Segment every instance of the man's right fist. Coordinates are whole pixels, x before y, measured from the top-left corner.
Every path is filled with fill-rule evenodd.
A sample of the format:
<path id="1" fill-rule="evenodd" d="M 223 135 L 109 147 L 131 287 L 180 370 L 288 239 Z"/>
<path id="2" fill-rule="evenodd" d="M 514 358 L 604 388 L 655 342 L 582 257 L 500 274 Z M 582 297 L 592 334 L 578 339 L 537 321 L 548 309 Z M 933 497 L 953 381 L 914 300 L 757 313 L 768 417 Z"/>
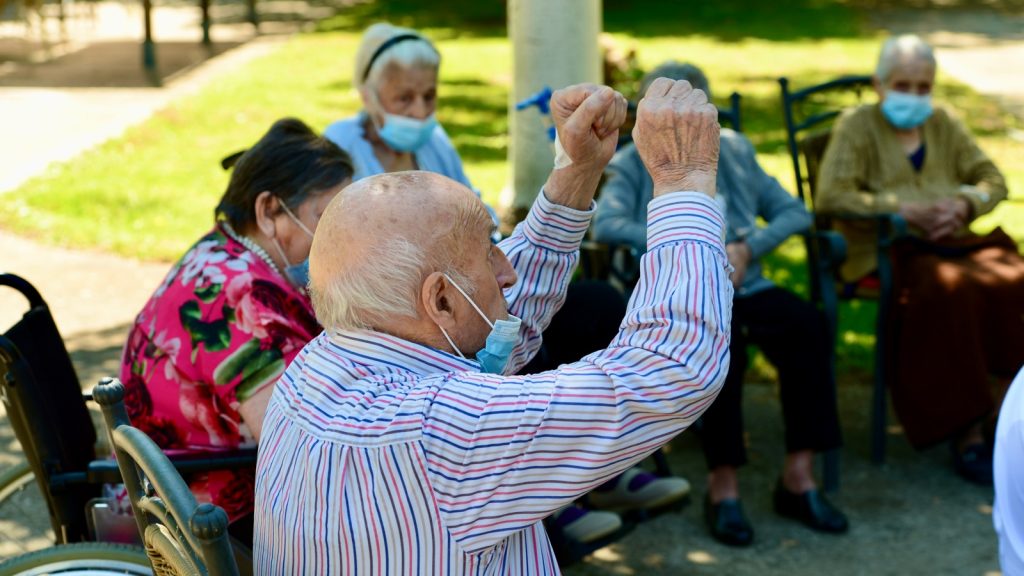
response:
<path id="1" fill-rule="evenodd" d="M 667 78 L 658 78 L 651 85 L 638 106 L 636 122 L 633 131 L 633 139 L 638 152 L 654 183 L 654 196 L 676 191 L 699 191 L 714 197 L 720 142 L 720 131 L 717 119 L 717 108 L 709 102 L 704 92 L 693 88 L 687 80 L 673 81 Z"/>

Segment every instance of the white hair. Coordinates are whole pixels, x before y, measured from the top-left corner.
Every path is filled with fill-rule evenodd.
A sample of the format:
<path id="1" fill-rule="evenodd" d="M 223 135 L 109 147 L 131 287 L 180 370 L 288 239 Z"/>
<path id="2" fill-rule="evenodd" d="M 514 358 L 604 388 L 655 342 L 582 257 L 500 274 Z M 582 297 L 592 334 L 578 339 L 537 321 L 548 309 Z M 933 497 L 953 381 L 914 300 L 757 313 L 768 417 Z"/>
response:
<path id="1" fill-rule="evenodd" d="M 404 68 L 422 66 L 438 69 L 440 64 L 440 55 L 433 43 L 414 30 L 385 23 L 370 25 L 365 31 L 356 54 L 356 62 L 354 74 L 354 86 L 358 89 L 365 85 L 375 89 L 382 73 L 390 64 L 396 64 Z M 399 42 L 388 48 L 371 63 L 370 60 L 379 48 L 390 39 L 405 34 L 418 35 L 421 39 L 412 39 Z"/>
<path id="2" fill-rule="evenodd" d="M 891 37 L 883 44 L 875 72 L 875 76 L 883 83 L 888 80 L 894 68 L 903 60 L 909 58 L 924 61 L 936 67 L 936 61 L 933 48 L 917 35 L 908 34 Z"/>
<path id="3" fill-rule="evenodd" d="M 401 237 L 395 237 L 385 242 L 381 242 L 356 259 L 347 259 L 345 269 L 330 276 L 323 289 L 318 289 L 311 282 L 310 295 L 315 313 L 320 325 L 329 330 L 356 330 L 371 329 L 395 317 L 417 319 L 417 303 L 423 280 L 428 274 L 440 269 L 471 296 L 475 291 L 475 286 L 467 276 L 456 270 L 452 264 L 449 251 L 442 251 L 443 264 L 428 257 L 421 246 Z"/>

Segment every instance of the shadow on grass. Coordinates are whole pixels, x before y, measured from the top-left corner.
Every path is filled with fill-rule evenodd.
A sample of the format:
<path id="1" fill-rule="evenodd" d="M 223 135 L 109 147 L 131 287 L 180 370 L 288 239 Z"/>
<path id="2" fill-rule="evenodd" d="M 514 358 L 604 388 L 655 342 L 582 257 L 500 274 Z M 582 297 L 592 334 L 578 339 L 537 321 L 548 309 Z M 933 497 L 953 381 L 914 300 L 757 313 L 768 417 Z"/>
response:
<path id="1" fill-rule="evenodd" d="M 701 35 L 726 40 L 753 38 L 782 41 L 812 38 L 854 37 L 861 35 L 864 19 L 860 10 L 824 0 L 782 0 L 778 2 L 763 2 L 759 0 L 723 0 L 701 3 L 666 0 L 604 0 L 603 23 L 605 31 L 626 33 L 636 37 Z M 506 2 L 466 0 L 448 0 L 442 3 L 429 3 L 418 0 L 379 0 L 355 5 L 317 24 L 317 31 L 358 31 L 373 23 L 382 20 L 419 29 L 431 29 L 442 35 L 446 33 L 461 36 L 507 36 L 507 19 Z"/>
<path id="2" fill-rule="evenodd" d="M 446 36 L 475 37 L 502 37 L 507 35 L 505 2 L 465 0 L 447 0 L 443 2 L 424 2 L 420 0 L 378 0 L 373 2 L 361 2 L 347 8 L 335 15 L 319 22 L 316 28 L 317 32 L 344 31 L 360 31 L 374 23 L 383 21 L 420 30 L 431 29 L 433 38 L 438 39 Z"/>
<path id="3" fill-rule="evenodd" d="M 1019 14 L 1024 13 L 1024 0 L 847 0 L 847 4 L 855 5 L 864 9 L 876 10 L 881 9 L 922 9 L 955 11 L 960 10 L 992 10 L 1007 14 Z"/>
<path id="4" fill-rule="evenodd" d="M 780 0 L 776 2 L 763 2 L 755 0 L 721 0 L 714 2 L 679 2 L 671 0 L 647 0 L 640 2 L 629 0 L 604 0 L 604 26 L 606 31 L 629 34 L 636 37 L 701 35 L 727 41 L 754 38 L 777 41 L 856 37 L 862 35 L 864 18 L 859 10 L 833 2 L 818 0 Z"/>
<path id="5" fill-rule="evenodd" d="M 464 162 L 493 161 L 504 161 L 507 157 L 508 114 L 507 109 L 508 88 L 482 83 L 465 84 L 474 88 L 474 94 L 454 94 L 448 82 L 444 82 L 442 88 L 443 94 L 440 100 L 439 117 Z M 484 88 L 476 90 L 476 85 Z M 498 140 L 500 145 L 492 144 Z"/>

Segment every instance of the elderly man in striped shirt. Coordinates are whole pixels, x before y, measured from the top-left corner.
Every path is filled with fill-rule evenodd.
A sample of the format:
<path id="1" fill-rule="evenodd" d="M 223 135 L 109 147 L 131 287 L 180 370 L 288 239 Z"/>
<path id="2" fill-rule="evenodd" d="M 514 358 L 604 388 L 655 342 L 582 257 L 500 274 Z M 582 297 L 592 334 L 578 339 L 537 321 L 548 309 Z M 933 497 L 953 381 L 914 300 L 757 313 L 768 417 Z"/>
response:
<path id="1" fill-rule="evenodd" d="M 254 554 L 257 574 L 558 574 L 541 519 L 634 464 L 685 429 L 712 403 L 727 372 L 732 291 L 722 239 L 724 221 L 714 199 L 719 139 L 715 108 L 685 81 L 656 80 L 640 103 L 633 138 L 656 189 L 648 214 L 648 244 L 639 281 L 618 334 L 608 348 L 551 372 L 513 377 L 537 349 L 541 333 L 562 302 L 590 219 L 598 180 L 613 152 L 627 103 L 610 88 L 582 84 L 555 92 L 551 105 L 559 140 L 556 165 L 527 218 L 506 241 L 491 245 L 492 223 L 483 204 L 469 189 L 442 176 L 419 172 L 392 173 L 365 179 L 343 190 L 326 210 L 318 226 L 310 257 L 311 289 L 315 309 L 325 331 L 305 347 L 280 380 L 266 413 L 258 463 Z"/>

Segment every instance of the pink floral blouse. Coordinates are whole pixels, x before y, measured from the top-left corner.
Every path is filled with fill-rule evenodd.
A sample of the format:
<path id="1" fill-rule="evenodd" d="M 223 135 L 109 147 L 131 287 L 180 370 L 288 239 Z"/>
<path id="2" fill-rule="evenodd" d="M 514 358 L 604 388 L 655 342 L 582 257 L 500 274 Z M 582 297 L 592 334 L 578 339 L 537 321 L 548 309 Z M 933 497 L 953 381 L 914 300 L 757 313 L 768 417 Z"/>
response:
<path id="1" fill-rule="evenodd" d="M 238 410 L 241 403 L 268 386 L 272 386 L 301 348 L 320 331 L 307 296 L 295 288 L 262 258 L 229 236 L 220 224 L 198 241 L 174 267 L 135 320 L 122 358 L 121 378 L 127 390 L 126 407 L 132 422 L 169 453 L 208 452 L 257 446 Z M 199 502 L 211 502 L 224 508 L 232 522 L 253 511 L 254 468 L 196 474 L 187 479 Z"/>

